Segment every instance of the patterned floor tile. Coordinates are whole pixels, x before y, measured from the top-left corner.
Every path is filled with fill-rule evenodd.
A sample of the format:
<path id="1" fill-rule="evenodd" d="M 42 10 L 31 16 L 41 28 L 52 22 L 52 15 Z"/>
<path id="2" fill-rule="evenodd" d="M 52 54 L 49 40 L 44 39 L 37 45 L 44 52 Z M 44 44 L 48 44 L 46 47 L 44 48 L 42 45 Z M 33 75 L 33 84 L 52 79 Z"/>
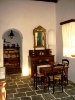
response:
<path id="1" fill-rule="evenodd" d="M 11 99 L 7 98 L 7 100 L 22 100 L 19 98 L 13 98 Z"/>
<path id="2" fill-rule="evenodd" d="M 72 96 L 69 97 L 60 99 L 63 100 L 75 100 L 75 98 Z"/>
<path id="3" fill-rule="evenodd" d="M 31 97 L 23 97 L 19 100 L 31 100 Z"/>
<path id="4" fill-rule="evenodd" d="M 49 90 L 43 91 L 45 90 L 37 90 L 36 93 L 38 94 L 42 94 L 49 93 Z"/>
<path id="5" fill-rule="evenodd" d="M 31 90 L 36 90 L 34 86 L 30 86 Z M 38 88 L 37 86 L 37 90 L 41 90 Z"/>
<path id="6" fill-rule="evenodd" d="M 16 89 L 6 89 L 6 93 L 8 94 L 12 93 L 16 93 L 17 92 Z"/>
<path id="7" fill-rule="evenodd" d="M 32 92 L 26 92 L 26 95 L 29 96 L 36 95 L 36 92 L 34 91 L 30 91 Z"/>
<path id="8" fill-rule="evenodd" d="M 52 91 L 52 87 L 49 88 L 49 90 L 44 91 L 44 85 L 40 84 L 36 87 L 38 87 L 37 90 L 36 90 L 34 86 L 34 82 L 32 78 L 29 77 L 31 76 L 23 76 L 20 74 L 16 74 L 12 75 L 6 75 L 6 86 L 7 100 L 75 100 L 75 83 L 74 83 L 70 81 L 69 81 L 67 86 L 65 88 L 64 86 L 64 90 L 63 94 L 59 88 L 55 88 L 55 92 L 53 95 Z"/>
<path id="9" fill-rule="evenodd" d="M 65 92 L 66 92 L 70 95 L 75 95 L 75 88 L 69 90 L 65 90 Z"/>
<path id="10" fill-rule="evenodd" d="M 24 93 L 15 93 L 14 96 L 14 98 L 19 97 L 23 97 L 27 95 Z"/>
<path id="11" fill-rule="evenodd" d="M 50 100 L 55 98 L 49 93 L 47 94 L 42 94 L 42 95 L 45 100 Z"/>
<path id="12" fill-rule="evenodd" d="M 67 85 L 67 86 L 63 88 L 66 89 L 73 89 L 74 88 L 73 85 L 69 85 L 71 84 Z"/>
<path id="13" fill-rule="evenodd" d="M 24 83 L 25 84 L 20 84 L 22 85 L 17 84 L 18 88 L 29 87 L 29 85 Z"/>
<path id="14" fill-rule="evenodd" d="M 41 95 L 37 95 L 35 96 L 31 96 L 32 100 L 44 100 Z"/>
<path id="15" fill-rule="evenodd" d="M 56 93 L 52 94 L 55 98 L 60 98 L 69 96 L 64 92 L 54 92 Z"/>
<path id="16" fill-rule="evenodd" d="M 12 92 L 11 94 L 7 94 L 7 98 L 10 99 L 14 98 L 14 96 Z"/>
<path id="17" fill-rule="evenodd" d="M 25 88 L 21 88 L 17 89 L 17 92 L 21 92 L 32 91 L 29 87 L 23 87 Z"/>

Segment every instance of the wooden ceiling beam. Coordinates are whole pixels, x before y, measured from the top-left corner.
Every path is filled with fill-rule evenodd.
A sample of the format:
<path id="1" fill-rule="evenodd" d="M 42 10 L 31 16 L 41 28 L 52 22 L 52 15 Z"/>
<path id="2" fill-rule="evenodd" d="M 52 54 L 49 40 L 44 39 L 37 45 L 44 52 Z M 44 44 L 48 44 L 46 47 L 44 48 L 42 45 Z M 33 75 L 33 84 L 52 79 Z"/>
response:
<path id="1" fill-rule="evenodd" d="M 41 1 L 48 2 L 52 2 L 57 3 L 59 1 L 57 0 L 33 0 L 36 1 Z"/>

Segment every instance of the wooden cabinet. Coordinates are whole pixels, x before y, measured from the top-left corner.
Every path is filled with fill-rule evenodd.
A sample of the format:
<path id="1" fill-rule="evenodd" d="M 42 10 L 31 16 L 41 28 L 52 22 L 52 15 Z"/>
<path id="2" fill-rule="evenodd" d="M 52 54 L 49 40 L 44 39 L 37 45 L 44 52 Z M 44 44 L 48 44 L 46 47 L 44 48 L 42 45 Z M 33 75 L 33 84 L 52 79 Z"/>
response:
<path id="1" fill-rule="evenodd" d="M 40 60 L 42 62 L 40 63 L 41 65 L 49 63 L 50 64 L 52 62 L 54 62 L 54 55 L 51 55 L 51 50 L 47 49 L 43 50 L 36 50 L 32 51 L 34 50 L 29 50 L 28 63 L 29 61 L 30 74 L 32 78 L 34 74 L 33 62 L 34 63 L 38 61 L 38 64 Z"/>
<path id="2" fill-rule="evenodd" d="M 6 72 L 7 74 L 12 73 L 16 73 L 20 71 L 21 71 L 20 64 L 20 55 L 19 51 L 20 53 L 20 48 L 18 47 L 13 47 L 15 48 L 9 47 L 11 48 L 4 48 L 4 52 L 3 56 L 4 60 L 4 67 L 6 67 Z"/>

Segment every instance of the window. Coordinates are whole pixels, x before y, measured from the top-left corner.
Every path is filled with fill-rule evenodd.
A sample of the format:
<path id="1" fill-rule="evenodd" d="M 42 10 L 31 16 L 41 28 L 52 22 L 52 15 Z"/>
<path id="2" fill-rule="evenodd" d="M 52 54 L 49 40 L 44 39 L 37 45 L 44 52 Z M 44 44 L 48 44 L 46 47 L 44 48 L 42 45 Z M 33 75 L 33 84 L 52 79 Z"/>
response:
<path id="1" fill-rule="evenodd" d="M 62 31 L 63 43 L 63 56 L 72 57 L 70 56 L 75 56 L 75 20 L 72 19 L 61 23 L 62 27 Z"/>

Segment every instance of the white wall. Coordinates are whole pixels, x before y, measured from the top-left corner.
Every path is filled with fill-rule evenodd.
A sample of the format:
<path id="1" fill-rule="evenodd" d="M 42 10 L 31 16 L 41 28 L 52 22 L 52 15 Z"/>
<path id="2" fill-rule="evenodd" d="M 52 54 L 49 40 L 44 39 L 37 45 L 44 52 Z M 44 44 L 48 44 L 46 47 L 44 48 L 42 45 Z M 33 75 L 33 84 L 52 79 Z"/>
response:
<path id="1" fill-rule="evenodd" d="M 47 32 L 51 29 L 53 29 L 55 32 L 56 34 L 56 16 L 55 3 L 44 2 L 40 1 L 30 1 L 26 0 L 28 1 L 22 0 L 0 0 L 0 60 L 1 58 L 0 66 L 3 66 L 3 44 L 2 35 L 7 31 L 10 29 L 16 29 L 20 31 L 23 37 L 22 43 L 22 47 L 23 61 L 23 66 L 21 67 L 28 67 L 28 54 L 29 50 L 33 49 L 33 29 L 37 27 L 39 25 L 40 25 L 46 29 L 47 31 Z M 53 50 L 54 55 L 56 55 L 56 45 L 55 47 L 54 45 Z"/>
<path id="2" fill-rule="evenodd" d="M 57 21 L 56 27 L 56 31 L 57 29 L 56 34 L 57 34 L 56 37 L 56 42 L 57 40 L 56 44 L 57 42 L 56 47 L 57 47 L 56 50 L 56 58 L 58 62 L 61 62 L 61 59 L 64 58 L 63 55 L 63 50 L 62 35 L 62 31 L 61 27 L 63 26 L 60 25 L 60 21 L 61 22 L 71 19 L 75 19 L 75 0 L 58 0 L 58 3 L 56 5 L 56 13 L 57 11 L 56 16 L 56 23 Z M 69 68 L 70 66 L 69 71 L 69 80 L 73 81 L 74 83 L 75 81 L 75 59 L 73 58 L 66 58 L 70 61 L 70 65 Z"/>

